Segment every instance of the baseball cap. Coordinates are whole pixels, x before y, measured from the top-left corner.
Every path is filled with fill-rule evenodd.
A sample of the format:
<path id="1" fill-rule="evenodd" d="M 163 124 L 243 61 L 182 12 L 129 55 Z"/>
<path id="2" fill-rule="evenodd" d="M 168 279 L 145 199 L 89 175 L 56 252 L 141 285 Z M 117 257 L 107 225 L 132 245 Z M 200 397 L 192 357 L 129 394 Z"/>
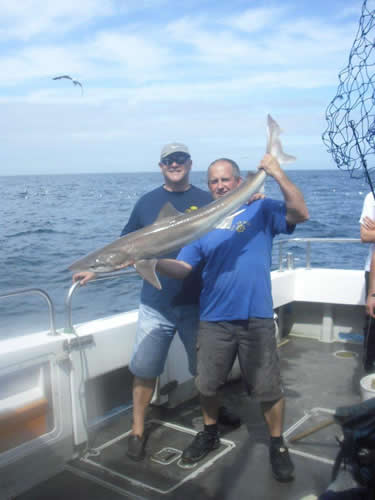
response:
<path id="1" fill-rule="evenodd" d="M 170 143 L 164 146 L 161 151 L 160 158 L 161 159 L 165 158 L 171 154 L 176 153 L 184 153 L 190 156 L 190 153 L 187 146 L 181 143 L 174 142 L 176 143 Z"/>

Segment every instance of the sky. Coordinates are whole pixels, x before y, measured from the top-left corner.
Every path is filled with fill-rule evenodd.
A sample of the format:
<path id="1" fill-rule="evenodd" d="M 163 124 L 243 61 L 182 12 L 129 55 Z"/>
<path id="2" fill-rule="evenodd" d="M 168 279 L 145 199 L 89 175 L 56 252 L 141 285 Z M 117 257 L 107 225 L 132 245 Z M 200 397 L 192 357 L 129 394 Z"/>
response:
<path id="1" fill-rule="evenodd" d="M 0 175 L 85 173 L 92 172 L 137 172 L 158 170 L 159 152 L 165 143 L 177 141 L 187 144 L 192 154 L 194 170 L 205 170 L 209 162 L 219 157 L 233 158 L 244 168 L 255 168 L 265 151 L 267 113 L 271 114 L 284 131 L 282 138 L 285 152 L 296 156 L 295 169 L 336 168 L 321 139 L 326 126 L 325 111 L 337 92 L 338 74 L 348 63 L 349 53 L 357 32 L 362 5 L 362 0 L 183 0 L 0 0 Z M 68 75 L 82 84 L 83 91 L 69 79 L 52 80 L 59 75 Z"/>

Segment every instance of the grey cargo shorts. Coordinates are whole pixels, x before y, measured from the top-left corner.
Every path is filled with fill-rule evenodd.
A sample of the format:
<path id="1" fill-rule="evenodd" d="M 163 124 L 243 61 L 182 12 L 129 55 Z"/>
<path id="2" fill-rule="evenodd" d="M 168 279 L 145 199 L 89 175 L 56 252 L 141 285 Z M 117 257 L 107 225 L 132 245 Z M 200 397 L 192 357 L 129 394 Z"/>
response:
<path id="1" fill-rule="evenodd" d="M 220 386 L 224 384 L 231 369 L 236 356 L 238 355 L 242 378 L 250 395 L 261 402 L 269 402 L 278 400 L 283 397 L 283 391 L 280 372 L 280 363 L 276 344 L 274 320 L 270 318 L 250 318 L 246 320 L 212 322 L 200 321 L 197 343 L 197 374 L 195 382 L 199 392 L 205 396 L 214 396 Z"/>

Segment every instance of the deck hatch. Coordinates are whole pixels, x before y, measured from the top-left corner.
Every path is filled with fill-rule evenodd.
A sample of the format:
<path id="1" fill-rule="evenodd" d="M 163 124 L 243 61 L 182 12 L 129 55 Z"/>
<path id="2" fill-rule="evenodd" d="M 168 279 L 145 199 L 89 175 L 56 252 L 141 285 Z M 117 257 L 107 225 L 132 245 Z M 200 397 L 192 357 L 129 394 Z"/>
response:
<path id="1" fill-rule="evenodd" d="M 349 350 L 342 350 L 334 352 L 334 356 L 340 359 L 351 359 L 356 357 L 358 355 L 354 352 Z"/>
<path id="2" fill-rule="evenodd" d="M 153 454 L 150 458 L 150 460 L 151 460 L 162 465 L 168 465 L 172 463 L 176 460 L 180 458 L 182 454 L 182 451 L 174 448 L 169 447 L 165 447 Z"/>
<path id="3" fill-rule="evenodd" d="M 146 458 L 140 462 L 134 462 L 126 456 L 127 442 L 131 432 L 130 430 L 93 449 L 90 453 L 73 463 L 70 470 L 89 474 L 92 480 L 107 484 L 110 489 L 120 489 L 128 494 L 132 492 L 136 494 L 146 489 L 162 494 L 167 494 L 175 490 L 182 484 L 205 471 L 214 463 L 233 449 L 236 445 L 231 441 L 221 438 L 221 446 L 196 465 L 193 469 L 180 467 L 179 464 L 183 449 L 189 445 L 196 431 L 182 426 L 157 420 L 151 420 L 149 424 L 148 437 L 146 445 Z"/>

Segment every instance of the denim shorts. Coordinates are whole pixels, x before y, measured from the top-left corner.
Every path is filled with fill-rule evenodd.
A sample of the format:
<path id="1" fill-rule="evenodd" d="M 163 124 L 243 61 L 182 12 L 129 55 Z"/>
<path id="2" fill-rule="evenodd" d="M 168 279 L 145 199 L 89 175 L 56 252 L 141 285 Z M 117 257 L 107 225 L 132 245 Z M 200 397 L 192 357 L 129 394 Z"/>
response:
<path id="1" fill-rule="evenodd" d="M 196 341 L 199 322 L 199 307 L 196 305 L 184 305 L 168 308 L 167 315 L 144 304 L 140 304 L 138 322 L 135 342 L 132 357 L 129 366 L 130 371 L 136 376 L 140 378 L 154 378 L 158 376 L 163 372 L 170 345 L 177 330 L 185 349 L 188 357 L 189 370 L 193 376 L 196 374 Z"/>
<path id="2" fill-rule="evenodd" d="M 278 401 L 283 395 L 280 372 L 280 364 L 277 349 L 274 320 L 266 318 L 250 318 L 244 321 L 200 322 L 197 343 L 197 368 L 196 385 L 201 394 L 208 396 L 215 396 L 220 385 L 224 384 L 231 369 L 236 355 L 238 355 L 242 378 L 250 395 L 261 402 Z"/>

